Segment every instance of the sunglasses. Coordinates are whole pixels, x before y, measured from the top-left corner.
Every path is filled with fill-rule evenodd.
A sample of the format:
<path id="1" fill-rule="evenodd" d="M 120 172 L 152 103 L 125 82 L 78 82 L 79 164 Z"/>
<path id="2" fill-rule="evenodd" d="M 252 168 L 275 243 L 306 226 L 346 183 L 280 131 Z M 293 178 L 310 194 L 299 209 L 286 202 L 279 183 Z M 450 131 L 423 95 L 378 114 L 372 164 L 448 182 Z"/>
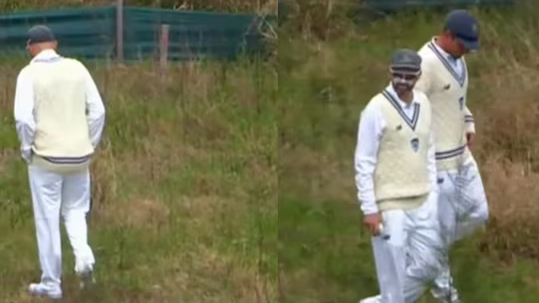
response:
<path id="1" fill-rule="evenodd" d="M 394 72 L 390 74 L 393 76 L 391 77 L 396 78 L 403 79 L 407 81 L 410 81 L 415 80 L 419 77 L 417 75 L 409 74 Z"/>

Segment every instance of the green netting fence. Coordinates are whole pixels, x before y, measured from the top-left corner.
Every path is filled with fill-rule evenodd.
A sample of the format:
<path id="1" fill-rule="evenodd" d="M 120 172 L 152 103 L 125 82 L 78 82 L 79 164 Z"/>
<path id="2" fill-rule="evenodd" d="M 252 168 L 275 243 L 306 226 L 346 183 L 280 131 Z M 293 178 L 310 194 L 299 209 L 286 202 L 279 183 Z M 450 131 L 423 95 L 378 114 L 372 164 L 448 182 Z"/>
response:
<path id="1" fill-rule="evenodd" d="M 239 55 L 250 55 L 263 53 L 266 49 L 264 34 L 274 17 L 242 14 L 193 12 L 127 6 L 123 8 L 123 53 L 123 59 L 128 60 L 142 60 L 159 56 L 160 50 L 161 25 L 169 25 L 168 46 L 168 59 L 173 60 L 185 60 L 199 58 L 234 59 Z M 117 46 L 117 10 L 115 6 L 23 12 L 0 15 L 0 55 L 25 54 L 26 31 L 32 26 L 38 24 L 45 24 L 53 30 L 57 38 L 61 52 L 66 55 L 87 58 L 116 58 L 119 50 Z"/>

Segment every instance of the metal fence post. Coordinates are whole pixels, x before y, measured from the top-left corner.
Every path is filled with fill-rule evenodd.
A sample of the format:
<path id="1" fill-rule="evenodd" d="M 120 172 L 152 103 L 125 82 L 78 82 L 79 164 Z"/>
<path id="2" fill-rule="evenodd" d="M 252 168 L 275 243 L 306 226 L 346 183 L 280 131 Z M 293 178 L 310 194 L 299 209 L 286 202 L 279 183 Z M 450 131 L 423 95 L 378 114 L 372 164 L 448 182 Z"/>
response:
<path id="1" fill-rule="evenodd" d="M 124 58 L 124 5 L 123 0 L 117 0 L 116 11 L 116 49 L 117 61 L 122 62 Z"/>
<path id="2" fill-rule="evenodd" d="M 160 34 L 160 64 L 161 74 L 164 75 L 167 68 L 168 60 L 169 38 L 169 25 L 167 24 L 163 24 L 161 25 Z"/>

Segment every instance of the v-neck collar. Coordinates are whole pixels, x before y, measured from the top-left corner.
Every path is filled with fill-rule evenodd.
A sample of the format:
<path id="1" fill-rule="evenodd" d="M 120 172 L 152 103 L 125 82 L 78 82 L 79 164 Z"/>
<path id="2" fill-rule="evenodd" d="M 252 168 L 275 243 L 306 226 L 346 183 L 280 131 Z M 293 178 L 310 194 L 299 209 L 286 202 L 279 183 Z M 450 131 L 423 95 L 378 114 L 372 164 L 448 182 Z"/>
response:
<path id="1" fill-rule="evenodd" d="M 394 91 L 392 90 L 391 86 L 387 87 L 382 93 L 387 100 L 389 101 L 412 130 L 415 130 L 419 119 L 420 108 L 420 104 L 412 99 L 412 104 L 409 105 L 413 107 L 413 114 L 411 120 L 405 112 L 402 107 L 402 101 L 398 100 L 394 95 Z"/>
<path id="2" fill-rule="evenodd" d="M 428 46 L 433 52 L 440 60 L 449 72 L 459 84 L 462 87 L 466 81 L 467 73 L 466 67 L 464 61 L 461 59 L 463 58 L 455 59 L 460 61 L 462 65 L 462 73 L 459 75 L 449 61 L 448 54 L 439 47 L 435 42 L 435 37 L 428 43 Z"/>

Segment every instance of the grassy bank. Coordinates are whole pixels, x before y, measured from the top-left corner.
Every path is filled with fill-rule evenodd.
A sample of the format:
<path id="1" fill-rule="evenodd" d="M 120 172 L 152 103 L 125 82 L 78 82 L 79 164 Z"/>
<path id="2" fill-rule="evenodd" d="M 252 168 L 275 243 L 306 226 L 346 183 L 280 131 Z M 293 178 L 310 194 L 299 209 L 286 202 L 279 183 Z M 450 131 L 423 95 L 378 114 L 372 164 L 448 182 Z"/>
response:
<path id="1" fill-rule="evenodd" d="M 245 302 L 276 302 L 277 261 L 276 256 L 277 235 L 276 118 L 273 103 L 277 90 L 276 73 L 270 64 L 241 62 L 224 65 L 213 63 L 190 63 L 172 65 L 166 78 L 160 78 L 151 65 L 142 64 L 120 67 L 88 64 L 103 95 L 108 115 L 105 136 L 92 165 L 93 187 L 93 207 L 90 218 L 90 242 L 95 251 L 97 261 L 98 292 L 85 295 L 76 291 L 71 254 L 67 238 L 63 237 L 66 302 L 100 302 L 104 303 L 137 302 Z M 0 65 L 1 107 L 0 143 L 2 147 L 0 162 L 0 226 L 2 242 L 0 246 L 0 302 L 34 302 L 26 294 L 27 283 L 40 278 L 29 190 L 25 166 L 19 156 L 12 114 L 13 95 L 16 76 L 23 62 Z"/>
<path id="2" fill-rule="evenodd" d="M 368 23 L 356 25 L 330 14 L 323 21 L 329 25 L 321 32 L 314 21 L 296 22 L 292 27 L 282 26 L 279 38 L 279 87 L 280 107 L 279 186 L 280 294 L 281 302 L 310 303 L 356 302 L 360 299 L 378 292 L 369 237 L 363 228 L 354 182 L 353 158 L 359 115 L 368 100 L 388 83 L 386 72 L 388 58 L 396 47 L 421 48 L 442 26 L 443 14 L 408 12 L 394 15 Z M 538 14 L 532 9 L 518 9 L 514 11 L 477 11 L 482 24 L 483 41 L 480 53 L 467 57 L 470 72 L 469 105 L 476 118 L 477 140 L 472 150 L 479 163 L 491 211 L 491 217 L 487 229 L 460 243 L 453 253 L 453 271 L 464 302 L 515 303 L 535 303 L 539 294 L 539 266 L 537 262 L 539 238 L 534 231 L 538 228 L 539 138 L 537 132 L 539 45 L 535 38 L 539 33 Z M 428 297 L 420 302 L 432 302 Z"/>

